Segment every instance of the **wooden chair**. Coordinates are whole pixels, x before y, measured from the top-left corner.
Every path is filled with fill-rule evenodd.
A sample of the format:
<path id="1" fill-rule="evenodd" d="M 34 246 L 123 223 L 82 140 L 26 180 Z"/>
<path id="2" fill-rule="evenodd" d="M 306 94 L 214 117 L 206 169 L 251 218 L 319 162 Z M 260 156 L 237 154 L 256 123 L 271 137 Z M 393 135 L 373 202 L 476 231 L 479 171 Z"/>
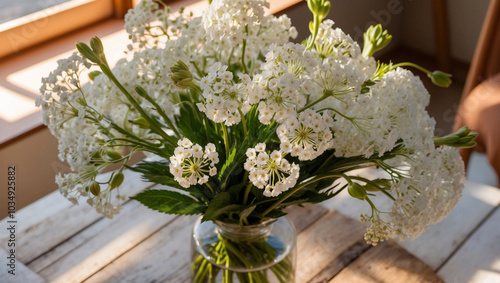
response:
<path id="1" fill-rule="evenodd" d="M 469 71 L 464 88 L 458 112 L 455 120 L 454 131 L 465 125 L 479 133 L 477 140 L 478 145 L 473 148 L 459 150 L 467 166 L 471 153 L 474 151 L 484 152 L 486 155 L 490 164 L 496 172 L 498 177 L 500 177 L 500 0 L 492 0 L 489 7 Z"/>

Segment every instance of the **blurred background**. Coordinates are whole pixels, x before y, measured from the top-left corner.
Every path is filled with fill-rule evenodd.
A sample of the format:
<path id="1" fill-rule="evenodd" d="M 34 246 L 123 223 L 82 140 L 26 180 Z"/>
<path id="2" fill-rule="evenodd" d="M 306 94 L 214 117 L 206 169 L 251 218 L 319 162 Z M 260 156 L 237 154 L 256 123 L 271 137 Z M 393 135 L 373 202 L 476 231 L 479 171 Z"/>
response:
<path id="1" fill-rule="evenodd" d="M 21 0 L 14 1 L 0 0 L 0 102 L 0 192 L 7 192 L 7 167 L 16 166 L 17 177 L 16 202 L 18 209 L 57 189 L 53 179 L 57 173 L 69 173 L 69 167 L 57 158 L 57 142 L 42 124 L 40 110 L 35 105 L 41 78 L 48 75 L 56 66 L 57 59 L 66 57 L 74 51 L 74 43 L 78 41 L 88 42 L 93 35 L 101 37 L 110 57 L 110 61 L 114 62 L 123 55 L 127 42 L 127 36 L 122 27 L 124 13 L 140 1 L 124 0 Z M 453 85 L 446 89 L 435 87 L 425 76 L 421 77 L 432 96 L 428 111 L 437 121 L 436 136 L 450 133 L 459 104 L 467 75 L 487 12 L 491 0 L 450 0 L 332 0 L 332 7 L 329 17 L 354 39 L 361 43 L 364 30 L 371 25 L 381 23 L 393 37 L 392 43 L 376 57 L 385 62 L 398 62 L 411 61 L 431 70 L 439 69 L 453 74 Z M 299 41 L 309 36 L 308 23 L 312 18 L 304 0 L 273 0 L 270 10 L 278 14 L 287 13 L 299 32 Z M 470 178 L 496 186 L 496 177 L 485 161 L 484 156 L 478 156 L 479 165 L 469 168 L 476 172 Z M 163 1 L 175 7 L 192 5 L 193 10 L 207 1 L 184 0 L 180 1 Z M 7 216 L 7 193 L 3 193 L 0 202 L 0 218 Z"/>

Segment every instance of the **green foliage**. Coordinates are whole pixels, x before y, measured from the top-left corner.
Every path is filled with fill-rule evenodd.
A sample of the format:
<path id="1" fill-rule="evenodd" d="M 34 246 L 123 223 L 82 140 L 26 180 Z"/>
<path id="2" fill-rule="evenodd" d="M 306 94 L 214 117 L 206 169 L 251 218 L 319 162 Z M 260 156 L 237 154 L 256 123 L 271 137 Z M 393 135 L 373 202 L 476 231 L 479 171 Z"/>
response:
<path id="1" fill-rule="evenodd" d="M 134 166 L 127 166 L 130 170 L 141 173 L 143 180 L 158 184 L 164 185 L 179 189 L 187 192 L 200 201 L 207 201 L 208 198 L 205 193 L 204 195 L 203 190 L 196 189 L 198 187 L 187 189 L 183 187 L 176 181 L 172 175 L 169 170 L 169 163 L 166 161 L 144 161 L 139 163 Z"/>
<path id="2" fill-rule="evenodd" d="M 235 196 L 231 192 L 223 191 L 218 194 L 208 205 L 207 209 L 204 213 L 202 221 L 206 221 L 210 220 L 215 221 L 219 217 L 224 214 L 238 213 L 242 207 L 241 205 L 234 205 Z"/>
<path id="3" fill-rule="evenodd" d="M 226 157 L 226 161 L 219 173 L 219 179 L 222 183 L 222 187 L 229 187 L 237 184 L 231 183 L 230 175 L 238 175 L 243 169 L 243 165 L 246 160 L 246 150 L 251 147 L 253 147 L 258 143 L 269 143 L 271 139 L 275 134 L 277 126 L 275 122 L 269 125 L 264 125 L 259 122 L 258 118 L 257 105 L 254 105 L 246 116 L 248 123 L 248 136 L 240 143 L 234 142 L 231 147 L 229 156 Z M 236 178 L 235 181 L 244 181 Z"/>
<path id="4" fill-rule="evenodd" d="M 197 200 L 185 195 L 177 192 L 165 190 L 147 190 L 131 198 L 140 202 L 151 209 L 168 214 L 174 214 L 187 215 L 200 214 L 204 212 L 205 206 L 204 204 L 197 201 Z"/>

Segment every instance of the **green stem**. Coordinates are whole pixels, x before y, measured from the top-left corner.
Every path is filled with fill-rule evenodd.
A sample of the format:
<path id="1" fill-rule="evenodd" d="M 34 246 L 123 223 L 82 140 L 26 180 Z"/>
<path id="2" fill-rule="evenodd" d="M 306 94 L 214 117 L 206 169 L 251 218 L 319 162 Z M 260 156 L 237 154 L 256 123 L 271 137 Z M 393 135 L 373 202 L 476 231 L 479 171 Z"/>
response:
<path id="1" fill-rule="evenodd" d="M 370 204 L 372 211 L 372 218 L 373 216 L 374 215 L 377 210 L 378 212 L 378 210 L 374 204 L 369 198 L 368 196 L 364 199 Z"/>
<path id="2" fill-rule="evenodd" d="M 321 21 L 318 15 L 314 14 L 313 17 L 313 28 L 314 26 L 313 33 L 310 35 L 308 43 L 306 47 L 306 50 L 310 50 L 314 45 L 315 40 L 319 31 L 319 29 Z"/>
<path id="3" fill-rule="evenodd" d="M 399 67 L 403 67 L 407 66 L 409 67 L 413 67 L 427 74 L 428 75 L 432 73 L 428 70 L 416 64 L 409 62 L 403 62 L 394 65 L 389 69 L 392 70 L 393 70 Z"/>
<path id="4" fill-rule="evenodd" d="M 176 144 L 176 140 L 174 140 L 168 135 L 164 132 L 162 128 L 158 125 L 156 121 L 150 117 L 140 105 L 133 97 L 117 79 L 111 71 L 108 66 L 104 64 L 99 64 L 101 69 L 108 77 L 122 92 L 126 96 L 129 101 L 134 107 L 149 124 L 151 128 L 155 133 L 159 135 L 167 141 L 174 145 Z"/>
<path id="5" fill-rule="evenodd" d="M 205 183 L 207 187 L 208 187 L 211 192 L 211 193 L 215 194 L 215 192 L 213 188 L 212 188 L 208 182 L 206 183 Z"/>
<path id="6" fill-rule="evenodd" d="M 247 186 L 245 190 L 243 202 L 244 205 L 248 204 L 247 203 L 249 194 L 253 185 L 251 182 L 247 185 Z M 248 173 L 248 172 L 249 171 L 245 172 Z"/>
<path id="7" fill-rule="evenodd" d="M 322 168 L 334 157 L 335 157 L 335 154 L 333 153 L 318 167 L 319 168 L 315 170 L 313 174 L 314 175 Z"/>
<path id="8" fill-rule="evenodd" d="M 194 279 L 195 282 L 203 282 L 205 277 L 208 270 L 207 264 L 209 264 L 207 260 L 203 260 Z"/>
<path id="9" fill-rule="evenodd" d="M 342 175 L 337 174 L 333 174 L 331 175 L 326 175 L 318 177 L 303 184 L 287 192 L 285 196 L 279 200 L 263 212 L 262 216 L 264 216 L 277 207 L 283 202 L 290 197 L 295 193 L 301 189 L 315 182 L 319 181 L 323 179 L 326 179 L 334 177 L 342 177 Z"/>
<path id="10" fill-rule="evenodd" d="M 227 129 L 225 125 L 223 124 L 221 124 L 221 125 L 223 132 L 224 145 L 225 147 L 226 158 L 228 158 L 229 154 L 229 139 Z"/>
<path id="11" fill-rule="evenodd" d="M 309 104 L 308 104 L 296 112 L 299 113 L 300 113 L 305 110 L 313 106 L 329 97 L 330 96 L 325 93 L 324 93 L 322 97 L 321 97 L 317 100 Z"/>
<path id="12" fill-rule="evenodd" d="M 245 116 L 242 111 L 240 107 L 238 107 L 238 111 L 241 117 L 242 124 L 243 126 L 244 134 L 244 138 L 246 138 L 248 134 L 247 126 Z"/>
<path id="13" fill-rule="evenodd" d="M 173 123 L 170 119 L 165 112 L 158 104 L 148 93 L 144 91 L 143 95 L 145 95 L 143 97 L 151 103 L 155 108 L 160 115 L 165 121 L 169 127 L 173 130 L 178 139 L 181 139 L 182 137 Z"/>
<path id="14" fill-rule="evenodd" d="M 224 242 L 224 244 L 228 252 L 231 252 L 237 258 L 246 266 L 251 266 L 251 262 L 250 262 L 241 254 L 239 249 L 238 248 L 234 246 L 227 240 L 223 240 Z"/>
<path id="15" fill-rule="evenodd" d="M 200 78 L 203 77 L 204 77 L 204 72 L 197 66 L 196 62 L 192 61 L 189 62 L 195 67 L 197 73 Z"/>

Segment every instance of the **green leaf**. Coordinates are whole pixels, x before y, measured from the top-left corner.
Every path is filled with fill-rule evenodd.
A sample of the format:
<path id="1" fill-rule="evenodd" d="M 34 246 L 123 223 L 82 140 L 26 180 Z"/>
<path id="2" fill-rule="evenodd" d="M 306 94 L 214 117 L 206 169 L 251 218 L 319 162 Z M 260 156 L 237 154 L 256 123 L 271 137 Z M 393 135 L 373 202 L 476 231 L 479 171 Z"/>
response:
<path id="1" fill-rule="evenodd" d="M 233 204 L 229 204 L 231 205 L 227 205 L 214 210 L 212 214 L 210 219 L 206 219 L 207 220 L 211 220 L 213 221 L 218 220 L 219 216 L 230 213 L 239 214 L 244 207 L 243 205 Z M 205 216 L 204 216 L 203 220 L 204 221 L 205 221 Z"/>
<path id="2" fill-rule="evenodd" d="M 239 202 L 236 201 L 236 196 L 233 191 L 225 191 L 221 192 L 210 201 L 201 221 L 206 221 L 210 220 L 214 221 L 220 218 L 220 216 L 233 213 L 238 214 L 245 209 L 245 205 L 234 204 Z M 223 219 L 227 220 L 231 217 L 226 217 Z"/>
<path id="3" fill-rule="evenodd" d="M 226 157 L 226 161 L 221 169 L 219 173 L 219 180 L 221 180 L 223 176 L 227 176 L 226 172 L 230 166 L 234 161 L 234 159 L 236 155 L 236 149 L 235 147 L 231 149 L 230 152 L 229 156 Z"/>
<path id="4" fill-rule="evenodd" d="M 203 213 L 206 207 L 205 205 L 190 197 L 176 192 L 165 190 L 148 190 L 130 198 L 140 202 L 144 205 L 151 209 L 161 212 L 169 214 L 190 215 Z"/>
<path id="5" fill-rule="evenodd" d="M 212 200 L 208 205 L 208 206 L 203 216 L 202 221 L 215 220 L 216 216 L 220 215 L 219 209 L 228 206 L 232 204 L 232 198 L 230 193 L 226 191 L 222 191 L 224 192 L 221 192 L 214 198 Z"/>
<path id="6" fill-rule="evenodd" d="M 275 209 L 266 214 L 265 218 L 262 220 L 270 219 L 274 219 L 285 216 L 288 214 L 284 212 L 280 209 Z"/>
<path id="7" fill-rule="evenodd" d="M 182 187 L 174 178 L 169 169 L 169 162 L 165 160 L 161 161 L 143 161 L 133 166 L 126 166 L 131 170 L 142 174 L 142 179 L 146 181 L 152 182 L 158 184 L 164 185 L 179 189 L 187 192 L 197 199 L 201 201 L 207 200 L 206 196 L 203 192 L 199 190 L 198 186 L 193 186 L 189 188 Z"/>
<path id="8" fill-rule="evenodd" d="M 246 208 L 241 212 L 239 216 L 240 216 L 240 224 L 242 224 L 244 219 L 248 218 L 249 215 L 255 210 L 256 206 L 257 205 L 253 205 Z"/>

